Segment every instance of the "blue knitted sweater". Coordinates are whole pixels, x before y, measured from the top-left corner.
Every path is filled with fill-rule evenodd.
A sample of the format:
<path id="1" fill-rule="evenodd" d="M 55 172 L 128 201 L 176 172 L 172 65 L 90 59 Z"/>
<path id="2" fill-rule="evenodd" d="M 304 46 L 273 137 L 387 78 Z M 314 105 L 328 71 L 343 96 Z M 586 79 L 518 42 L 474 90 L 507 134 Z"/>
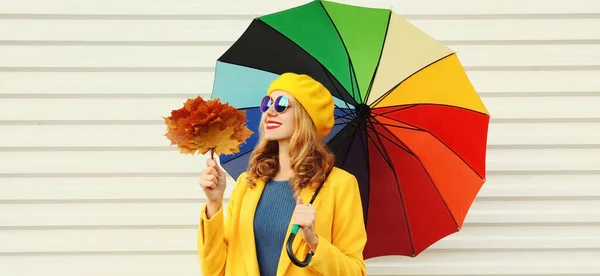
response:
<path id="1" fill-rule="evenodd" d="M 254 226 L 255 240 L 260 273 L 261 276 L 275 276 L 278 266 L 281 250 L 284 244 L 288 226 L 292 217 L 296 202 L 293 196 L 293 192 L 290 186 L 290 182 L 286 180 L 284 181 L 271 181 L 267 182 L 257 206 L 254 221 Z"/>

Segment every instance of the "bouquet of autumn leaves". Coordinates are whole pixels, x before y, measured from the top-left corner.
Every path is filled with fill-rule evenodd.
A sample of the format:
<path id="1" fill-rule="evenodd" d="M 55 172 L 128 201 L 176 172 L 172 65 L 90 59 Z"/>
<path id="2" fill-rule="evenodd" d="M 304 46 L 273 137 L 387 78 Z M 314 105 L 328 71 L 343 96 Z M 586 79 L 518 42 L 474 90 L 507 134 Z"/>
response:
<path id="1" fill-rule="evenodd" d="M 221 155 L 233 154 L 239 152 L 239 145 L 254 133 L 245 126 L 246 120 L 245 111 L 236 109 L 227 103 L 223 104 L 219 99 L 214 99 L 206 101 L 200 97 L 193 99 L 188 99 L 184 104 L 182 108 L 172 111 L 170 116 L 164 118 L 167 128 L 167 133 L 164 135 L 171 141 L 171 145 L 177 145 L 181 154 L 205 154 L 210 151 L 212 159 L 214 154 Z"/>

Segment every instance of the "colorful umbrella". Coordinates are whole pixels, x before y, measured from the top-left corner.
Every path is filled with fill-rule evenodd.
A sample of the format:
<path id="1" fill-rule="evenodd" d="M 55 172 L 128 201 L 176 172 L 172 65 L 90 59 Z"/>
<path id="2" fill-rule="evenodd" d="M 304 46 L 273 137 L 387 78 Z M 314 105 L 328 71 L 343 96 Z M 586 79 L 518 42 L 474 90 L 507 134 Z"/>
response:
<path id="1" fill-rule="evenodd" d="M 325 85 L 335 98 L 336 127 L 325 139 L 337 158 L 337 166 L 357 176 L 360 188 L 368 239 L 364 254 L 365 258 L 386 255 L 415 256 L 442 238 L 460 230 L 468 210 L 485 180 L 486 145 L 489 114 L 470 82 L 455 52 L 427 35 L 390 10 L 360 7 L 325 1 L 314 1 L 307 4 L 254 19 L 238 40 L 217 60 L 213 96 L 247 111 L 248 127 L 255 132 L 237 154 L 221 157 L 221 164 L 232 177 L 237 177 L 246 169 L 250 153 L 257 141 L 260 114 L 259 105 L 271 81 L 284 71 L 308 74 Z"/>

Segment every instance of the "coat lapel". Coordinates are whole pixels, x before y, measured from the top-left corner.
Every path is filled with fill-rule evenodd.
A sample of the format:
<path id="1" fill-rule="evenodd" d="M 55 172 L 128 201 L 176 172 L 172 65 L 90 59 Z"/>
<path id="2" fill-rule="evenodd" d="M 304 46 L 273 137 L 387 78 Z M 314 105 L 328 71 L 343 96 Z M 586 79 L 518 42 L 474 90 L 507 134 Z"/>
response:
<path id="1" fill-rule="evenodd" d="M 285 275 L 290 265 L 293 265 L 287 253 L 287 242 L 290 235 L 293 224 L 293 216 L 290 220 L 281 252 L 278 267 L 277 276 L 281 276 Z M 293 251 L 298 259 L 302 261 L 306 258 L 306 254 L 310 251 L 304 249 L 308 246 L 304 242 L 300 233 L 298 232 L 292 244 Z M 301 196 L 305 204 L 309 203 L 313 195 L 314 190 L 309 188 L 304 188 L 301 192 L 300 196 Z M 314 208 L 318 207 L 320 199 L 318 195 L 313 203 Z M 322 189 L 320 193 L 324 191 Z M 318 209 L 317 211 L 317 217 L 318 215 Z"/>
<path id="2" fill-rule="evenodd" d="M 251 275 L 259 276 L 259 272 L 254 233 L 254 219 L 256 207 L 264 188 L 264 181 L 258 180 L 257 179 L 255 188 L 251 189 L 248 189 L 244 196 L 241 208 L 240 209 L 240 237 L 241 245 L 243 248 L 244 262 L 246 267 L 247 275 Z"/>

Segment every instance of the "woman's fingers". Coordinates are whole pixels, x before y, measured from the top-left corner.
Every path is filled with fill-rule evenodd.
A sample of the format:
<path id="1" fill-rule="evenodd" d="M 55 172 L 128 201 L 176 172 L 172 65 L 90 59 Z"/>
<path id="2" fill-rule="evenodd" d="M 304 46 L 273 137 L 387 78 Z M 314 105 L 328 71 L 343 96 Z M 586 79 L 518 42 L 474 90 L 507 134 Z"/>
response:
<path id="1" fill-rule="evenodd" d="M 225 176 L 225 171 L 217 164 L 216 160 L 210 159 L 212 158 L 207 158 L 206 162 L 207 168 L 211 168 L 214 169 L 216 175 L 223 177 Z"/>
<path id="2" fill-rule="evenodd" d="M 294 213 L 294 217 L 295 223 L 303 227 L 311 227 L 316 217 L 316 211 L 313 206 L 309 205 L 304 205 L 301 200 L 296 201 L 298 204 Z"/>
<path id="3" fill-rule="evenodd" d="M 208 181 L 214 181 L 216 178 L 217 177 L 213 174 L 209 174 L 205 175 L 204 179 Z"/>
<path id="4" fill-rule="evenodd" d="M 212 167 L 208 167 L 207 169 L 206 167 L 206 174 L 209 175 L 216 176 L 214 177 L 218 176 L 218 173 L 216 169 Z"/>
<path id="5" fill-rule="evenodd" d="M 218 173 L 215 169 L 211 167 L 207 167 L 204 172 L 201 176 L 200 183 L 203 188 L 207 188 L 214 189 L 216 188 L 219 182 L 218 181 Z"/>
<path id="6" fill-rule="evenodd" d="M 295 224 L 297 224 L 302 227 L 304 228 L 307 227 L 311 226 L 310 220 L 309 220 L 305 218 L 300 218 L 300 217 L 296 220 Z"/>
<path id="7" fill-rule="evenodd" d="M 212 181 L 202 180 L 200 182 L 200 186 L 204 189 L 214 189 L 215 185 Z"/>

